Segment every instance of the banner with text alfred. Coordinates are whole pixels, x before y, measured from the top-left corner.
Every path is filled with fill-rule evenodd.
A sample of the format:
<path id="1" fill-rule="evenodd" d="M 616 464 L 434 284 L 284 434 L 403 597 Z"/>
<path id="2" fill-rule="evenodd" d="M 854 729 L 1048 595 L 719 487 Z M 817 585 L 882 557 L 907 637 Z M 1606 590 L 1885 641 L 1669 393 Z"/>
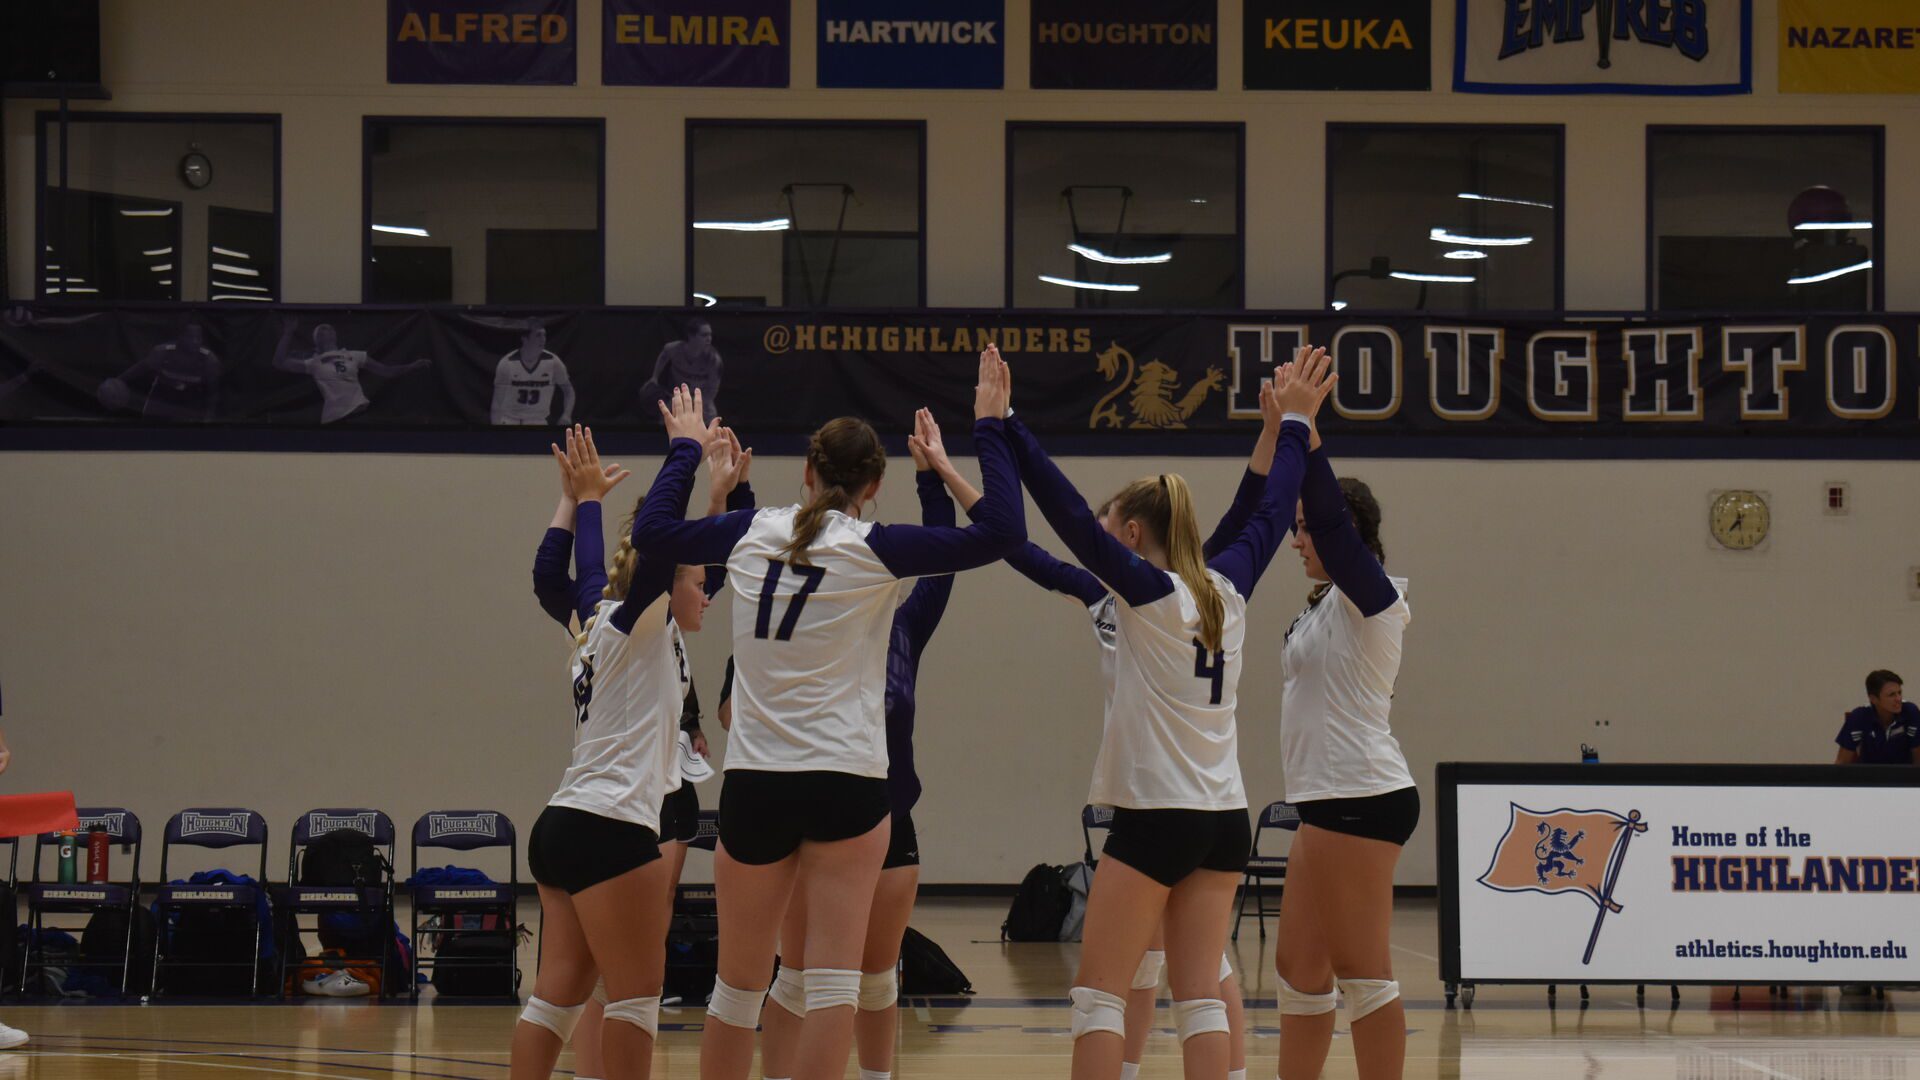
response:
<path id="1" fill-rule="evenodd" d="M 1001 89 L 1004 85 L 1005 27 L 1004 0 L 921 0 L 905 9 L 895 0 L 820 0 L 818 19 L 818 86 L 829 88 Z"/>
<path id="2" fill-rule="evenodd" d="M 1726 95 L 1751 93 L 1751 0 L 1457 0 L 1454 87 L 1457 92 L 1548 94 Z"/>
<path id="3" fill-rule="evenodd" d="M 790 0 L 603 0 L 603 84 L 610 85 L 746 87 L 787 87 L 790 82 Z"/>
<path id="4" fill-rule="evenodd" d="M 1036 89 L 1209 90 L 1217 88 L 1218 0 L 1031 0 L 1030 87 Z"/>
<path id="5" fill-rule="evenodd" d="M 1781 0 L 1780 90 L 1785 93 L 1866 93 L 1907 94 L 1920 93 L 1920 5 L 1903 0 Z"/>
<path id="6" fill-rule="evenodd" d="M 1431 14 L 1428 4 L 1408 4 L 1400 0 L 1245 0 L 1243 33 L 1244 85 L 1246 89 L 1289 90 L 1428 90 L 1431 86 Z"/>
<path id="7" fill-rule="evenodd" d="M 521 84 L 572 85 L 577 81 L 576 0 L 387 0 L 387 82 L 398 84 Z"/>

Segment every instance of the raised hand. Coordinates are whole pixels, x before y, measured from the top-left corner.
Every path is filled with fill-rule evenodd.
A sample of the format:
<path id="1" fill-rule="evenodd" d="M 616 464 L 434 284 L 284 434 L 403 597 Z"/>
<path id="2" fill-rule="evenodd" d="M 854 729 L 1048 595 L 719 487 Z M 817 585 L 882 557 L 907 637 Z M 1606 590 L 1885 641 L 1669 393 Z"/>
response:
<path id="1" fill-rule="evenodd" d="M 559 472 L 563 496 L 563 500 L 570 502 L 578 501 L 573 486 L 569 455 L 573 445 L 573 430 L 569 427 L 564 436 L 568 449 L 563 451 L 558 444 L 550 444 L 550 448 L 556 460 Z"/>
<path id="2" fill-rule="evenodd" d="M 630 471 L 615 465 L 603 465 L 588 427 L 574 426 L 568 433 L 568 469 L 575 497 L 579 502 L 599 501 L 616 485 L 630 475 Z"/>
<path id="3" fill-rule="evenodd" d="M 684 383 L 673 389 L 671 408 L 665 400 L 658 403 L 669 439 L 688 438 L 700 443 L 704 452 L 719 435 L 720 429 L 718 416 L 710 424 L 704 420 L 702 392 L 698 389 L 689 389 Z"/>
<path id="4" fill-rule="evenodd" d="M 751 450 L 743 450 L 732 428 L 720 428 L 718 437 L 709 445 L 706 457 L 710 472 L 711 490 L 710 499 L 723 503 L 726 496 L 733 491 L 745 477 L 746 470 L 751 460 Z"/>
<path id="5" fill-rule="evenodd" d="M 1011 388 L 1010 369 L 1000 355 L 997 345 L 990 345 L 980 353 L 979 375 L 976 390 L 975 419 L 1004 418 L 1009 411 Z"/>
<path id="6" fill-rule="evenodd" d="M 942 434 L 930 411 L 923 407 L 916 412 L 914 433 L 909 440 L 909 448 L 914 458 L 917 468 L 934 470 L 944 474 L 951 471 L 951 464 L 944 446 Z"/>
<path id="7" fill-rule="evenodd" d="M 1281 411 L 1302 414 L 1312 420 L 1322 403 L 1337 383 L 1337 375 L 1332 372 L 1332 361 L 1325 349 L 1303 347 L 1296 351 L 1295 359 L 1277 374 L 1271 392 L 1275 404 Z M 1263 403 L 1263 418 L 1267 408 Z"/>

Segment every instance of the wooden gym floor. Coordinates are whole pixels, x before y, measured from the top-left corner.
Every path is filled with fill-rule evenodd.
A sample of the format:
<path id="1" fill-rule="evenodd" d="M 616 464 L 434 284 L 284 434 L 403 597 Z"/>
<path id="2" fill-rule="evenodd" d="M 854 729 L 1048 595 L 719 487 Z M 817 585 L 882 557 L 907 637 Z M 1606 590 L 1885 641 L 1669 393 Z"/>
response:
<path id="1" fill-rule="evenodd" d="M 1583 1008 L 1576 987 L 1565 987 L 1553 1005 L 1540 987 L 1482 988 L 1471 1011 L 1447 1010 L 1437 973 L 1435 912 L 1431 902 L 1407 902 L 1395 917 L 1396 964 L 1408 1004 L 1409 1078 L 1660 1078 L 1664 1080 L 1888 1080 L 1920 1075 L 1920 994 L 1893 991 L 1882 1001 L 1826 989 L 1795 990 L 1784 1000 L 1752 987 L 1736 1002 L 1730 989 L 1685 988 L 1676 1007 L 1664 987 L 1649 987 L 1647 1008 L 1636 1007 L 1633 988 L 1597 987 Z M 420 1007 L 332 1001 L 240 1006 L 6 1005 L 0 1017 L 35 1036 L 24 1049 L 0 1053 L 0 1080 L 231 1080 L 290 1077 L 330 1080 L 506 1080 L 507 1048 L 514 1008 L 434 1004 L 424 996 Z M 996 1080 L 1065 1077 L 1069 1052 L 1065 996 L 1079 946 L 997 943 L 1003 900 L 926 900 L 913 923 L 943 945 L 974 982 L 978 994 L 965 1003 L 905 1001 L 895 1075 L 902 1080 L 992 1077 Z M 1249 921 L 1235 951 L 1251 1011 L 1250 1077 L 1273 1077 L 1278 1043 L 1270 955 Z M 665 1009 L 654 1077 L 688 1080 L 696 1076 L 701 1007 Z M 1142 1076 L 1167 1079 L 1180 1076 L 1177 1048 L 1163 1006 Z M 1341 1020 L 1326 1076 L 1353 1077 L 1353 1059 Z M 563 1056 L 557 1076 L 571 1076 L 570 1060 Z"/>

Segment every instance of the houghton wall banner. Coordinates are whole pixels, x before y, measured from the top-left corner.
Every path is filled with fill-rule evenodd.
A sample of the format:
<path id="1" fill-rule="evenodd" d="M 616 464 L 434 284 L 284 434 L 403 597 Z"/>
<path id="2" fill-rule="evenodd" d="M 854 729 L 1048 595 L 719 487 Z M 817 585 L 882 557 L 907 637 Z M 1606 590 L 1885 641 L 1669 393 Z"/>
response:
<path id="1" fill-rule="evenodd" d="M 1340 378 L 1323 420 L 1328 433 L 1447 442 L 1577 437 L 1601 455 L 1628 454 L 1644 438 L 1736 441 L 1747 448 L 1780 438 L 1819 438 L 1821 456 L 1920 454 L 1920 315 L 1559 321 L 1347 317 L 1316 314 L 1035 312 L 572 309 L 543 315 L 474 309 L 150 307 L 95 309 L 15 304 L 0 317 L 0 423 L 236 426 L 451 431 L 578 422 L 653 431 L 662 388 L 693 384 L 742 432 L 800 433 L 848 412 L 900 432 L 920 405 L 962 423 L 982 347 L 996 342 L 1015 368 L 1018 406 L 1036 430 L 1180 453 L 1243 452 L 1235 437 L 1255 429 L 1259 381 L 1306 342 L 1331 349 Z"/>
<path id="2" fill-rule="evenodd" d="M 1217 88 L 1217 0 L 1032 0 L 1030 36 L 1030 86 L 1035 89 L 1068 89 L 1211 90 Z"/>
<path id="3" fill-rule="evenodd" d="M 1920 7 L 1907 0 L 1781 0 L 1780 91 L 1790 93 L 1920 93 Z"/>
<path id="4" fill-rule="evenodd" d="M 1454 891 L 1459 913 L 1459 978 L 1464 981 L 1793 982 L 1909 983 L 1920 979 L 1920 933 L 1911 917 L 1920 868 L 1907 824 L 1920 812 L 1920 787 L 1724 786 L 1707 779 L 1697 784 L 1460 784 L 1453 832 L 1457 847 Z"/>
<path id="5" fill-rule="evenodd" d="M 602 82 L 607 85 L 637 85 L 787 87 L 790 80 L 790 0 L 604 0 Z"/>
<path id="6" fill-rule="evenodd" d="M 1455 91 L 1524 94 L 1609 93 L 1673 95 L 1750 94 L 1752 0 L 1457 0 Z"/>
<path id="7" fill-rule="evenodd" d="M 1313 90 L 1429 90 L 1431 85 L 1431 5 L 1409 4 L 1401 0 L 1245 0 L 1243 29 L 1244 85 L 1247 89 Z"/>
<path id="8" fill-rule="evenodd" d="M 387 78 L 389 83 L 480 84 L 498 83 L 574 85 L 576 78 L 576 0 L 387 0 Z"/>
<path id="9" fill-rule="evenodd" d="M 818 19 L 818 86 L 828 88 L 932 88 L 1001 89 L 1004 84 L 1005 26 L 1004 0 L 922 0 L 906 8 L 894 0 L 820 0 Z"/>

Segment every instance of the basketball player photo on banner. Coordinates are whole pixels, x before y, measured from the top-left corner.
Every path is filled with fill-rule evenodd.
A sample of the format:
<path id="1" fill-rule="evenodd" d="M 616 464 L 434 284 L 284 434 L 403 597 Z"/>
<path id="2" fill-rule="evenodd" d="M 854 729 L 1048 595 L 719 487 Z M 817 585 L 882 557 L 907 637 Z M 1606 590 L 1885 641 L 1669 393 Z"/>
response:
<path id="1" fill-rule="evenodd" d="M 1245 89 L 1304 90 L 1427 90 L 1431 88 L 1431 7 L 1397 0 L 1245 0 L 1243 35 Z"/>
<path id="2" fill-rule="evenodd" d="M 817 85 L 824 88 L 927 88 L 1002 89 L 1004 82 L 1005 23 L 1004 0 L 921 0 L 907 7 L 892 0 L 819 0 Z"/>
<path id="3" fill-rule="evenodd" d="M 602 82 L 607 85 L 786 87 L 790 81 L 790 0 L 604 0 Z"/>
<path id="4" fill-rule="evenodd" d="M 388 0 L 387 75 L 388 83 L 570 85 L 576 84 L 576 0 Z"/>
<path id="5" fill-rule="evenodd" d="M 1460 92 L 1530 94 L 1730 95 L 1751 93 L 1751 0 L 1584 0 L 1555 3 L 1544 0 L 1457 0 L 1454 89 Z"/>
<path id="6" fill-rule="evenodd" d="M 1782 93 L 1867 93 L 1906 94 L 1920 93 L 1920 7 L 1909 0 L 1781 0 L 1780 19 L 1779 88 Z"/>

